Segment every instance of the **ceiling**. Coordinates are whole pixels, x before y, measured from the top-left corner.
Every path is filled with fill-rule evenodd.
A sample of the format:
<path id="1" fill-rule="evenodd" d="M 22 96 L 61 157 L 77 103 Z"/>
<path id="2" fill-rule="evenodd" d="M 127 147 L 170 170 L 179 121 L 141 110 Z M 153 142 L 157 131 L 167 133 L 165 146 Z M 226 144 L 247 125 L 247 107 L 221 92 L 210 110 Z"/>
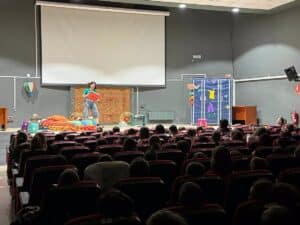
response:
<path id="1" fill-rule="evenodd" d="M 294 1 L 295 0 L 151 0 L 149 1 L 158 2 L 162 2 L 177 3 L 177 4 L 181 3 L 194 5 L 207 6 L 226 7 L 233 8 L 237 7 L 238 8 L 264 10 L 270 10 Z"/>

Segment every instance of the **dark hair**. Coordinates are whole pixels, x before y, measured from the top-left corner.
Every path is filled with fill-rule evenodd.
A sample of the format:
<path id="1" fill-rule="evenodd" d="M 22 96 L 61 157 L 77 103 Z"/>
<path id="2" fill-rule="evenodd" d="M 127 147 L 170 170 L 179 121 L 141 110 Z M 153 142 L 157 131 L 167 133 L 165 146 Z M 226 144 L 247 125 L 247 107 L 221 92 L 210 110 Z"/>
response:
<path id="1" fill-rule="evenodd" d="M 134 139 L 130 138 L 127 138 L 124 142 L 123 146 L 123 150 L 126 151 L 133 151 L 137 149 L 137 143 Z"/>
<path id="2" fill-rule="evenodd" d="M 268 203 L 272 201 L 273 189 L 274 185 L 270 180 L 266 179 L 259 179 L 252 185 L 250 189 L 249 198 L 252 199 L 262 201 L 265 203 Z"/>
<path id="3" fill-rule="evenodd" d="M 200 126 L 196 128 L 196 129 L 197 134 L 200 130 L 201 133 L 203 131 L 203 127 Z"/>
<path id="4" fill-rule="evenodd" d="M 23 143 L 27 142 L 28 138 L 27 134 L 26 133 L 22 131 L 18 131 L 17 135 L 16 136 L 16 145 L 19 145 Z"/>
<path id="5" fill-rule="evenodd" d="M 156 151 L 160 151 L 161 149 L 161 144 L 159 143 L 154 143 L 150 146 L 150 150 L 156 152 Z"/>
<path id="6" fill-rule="evenodd" d="M 95 89 L 93 90 L 96 90 L 96 85 L 97 85 L 95 81 L 92 81 L 88 83 L 88 88 L 90 88 L 92 84 L 95 84 Z"/>
<path id="7" fill-rule="evenodd" d="M 195 177 L 199 177 L 203 176 L 203 175 L 205 171 L 205 167 L 201 162 L 193 161 L 189 163 L 186 167 L 185 171 L 185 175 Z"/>
<path id="8" fill-rule="evenodd" d="M 300 146 L 299 144 L 295 150 L 294 155 L 296 158 L 300 158 Z"/>
<path id="9" fill-rule="evenodd" d="M 150 146 L 156 143 L 159 143 L 160 145 L 160 138 L 156 135 L 152 135 L 149 139 L 149 144 Z"/>
<path id="10" fill-rule="evenodd" d="M 203 205 L 205 201 L 204 195 L 203 191 L 200 186 L 195 183 L 191 182 L 185 182 L 181 187 L 179 193 L 179 203 L 183 205 L 190 206 L 196 206 L 198 207 Z"/>
<path id="11" fill-rule="evenodd" d="M 130 165 L 130 176 L 133 177 L 146 177 L 150 175 L 150 167 L 148 162 L 143 158 L 140 158 L 140 157 L 133 160 Z"/>
<path id="12" fill-rule="evenodd" d="M 38 133 L 32 138 L 31 143 L 31 150 L 47 150 L 47 139 L 45 135 L 41 133 Z"/>
<path id="13" fill-rule="evenodd" d="M 114 126 L 112 129 L 112 132 L 115 133 L 119 133 L 120 132 L 120 128 L 118 126 Z"/>
<path id="14" fill-rule="evenodd" d="M 139 138 L 141 139 L 145 139 L 149 138 L 150 134 L 149 129 L 148 127 L 142 127 L 139 132 Z"/>
<path id="15" fill-rule="evenodd" d="M 100 214 L 107 218 L 115 218 L 132 216 L 134 213 L 134 203 L 132 199 L 127 195 L 118 190 L 112 189 L 106 192 L 105 192 L 101 195 L 100 196 L 98 200 L 98 210 Z"/>
<path id="16" fill-rule="evenodd" d="M 176 125 L 171 125 L 169 128 L 170 133 L 173 135 L 174 135 L 178 134 L 178 130 Z"/>
<path id="17" fill-rule="evenodd" d="M 235 129 L 231 131 L 231 139 L 234 140 L 239 141 L 243 141 L 244 139 L 243 133 L 239 130 L 237 129 Z"/>
<path id="18" fill-rule="evenodd" d="M 67 186 L 72 185 L 78 182 L 79 182 L 80 179 L 78 174 L 76 170 L 74 169 L 65 169 L 60 175 L 58 179 L 58 186 Z"/>
<path id="19" fill-rule="evenodd" d="M 267 129 L 264 127 L 258 127 L 255 131 L 254 135 L 257 136 L 261 136 L 262 134 L 269 133 Z"/>
<path id="20" fill-rule="evenodd" d="M 229 123 L 227 119 L 221 119 L 219 122 L 219 128 L 220 132 L 229 132 L 229 127 L 228 129 Z"/>
<path id="21" fill-rule="evenodd" d="M 111 155 L 107 154 L 104 154 L 100 156 L 98 160 L 98 162 L 113 161 L 113 159 Z"/>
<path id="22" fill-rule="evenodd" d="M 146 151 L 144 156 L 145 160 L 149 161 L 156 160 L 157 160 L 157 153 L 153 150 L 149 150 L 147 151 Z"/>
<path id="23" fill-rule="evenodd" d="M 196 130 L 191 128 L 189 130 L 188 128 L 187 135 L 190 137 L 195 137 L 196 135 Z"/>
<path id="24" fill-rule="evenodd" d="M 295 222 L 295 218 L 293 218 L 293 214 L 291 213 L 289 209 L 283 206 L 277 205 L 273 205 L 265 210 L 262 214 L 261 219 L 261 224 L 264 225 L 289 225 L 298 224 Z"/>
<path id="25" fill-rule="evenodd" d="M 298 203 L 299 203 L 300 197 L 299 192 L 293 185 L 285 183 L 278 183 L 274 185 L 273 196 L 273 201 L 281 205 L 285 206 L 289 208 L 295 208 Z"/>
<path id="26" fill-rule="evenodd" d="M 263 133 L 265 134 L 261 134 L 259 137 L 259 145 L 266 146 L 271 146 L 273 145 L 273 141 L 269 133 Z"/>
<path id="27" fill-rule="evenodd" d="M 165 129 L 163 125 L 161 124 L 157 124 L 159 125 L 156 125 L 155 129 L 155 133 L 158 134 L 164 134 L 165 133 Z"/>
<path id="28" fill-rule="evenodd" d="M 189 142 L 186 140 L 180 140 L 179 142 L 178 140 L 176 147 L 184 153 L 186 153 L 190 151 L 191 147 L 191 142 Z"/>
<path id="29" fill-rule="evenodd" d="M 250 169 L 252 170 L 267 169 L 268 169 L 268 161 L 266 159 L 259 157 L 253 157 L 250 162 Z"/>
<path id="30" fill-rule="evenodd" d="M 62 134 L 56 134 L 55 137 L 55 141 L 61 141 L 65 139 L 65 136 Z"/>
<path id="31" fill-rule="evenodd" d="M 152 214 L 147 220 L 146 225 L 187 225 L 187 223 L 184 218 L 177 214 L 171 211 L 167 210 L 161 210 Z"/>
<path id="32" fill-rule="evenodd" d="M 240 157 L 242 157 L 242 153 L 239 151 L 234 149 L 230 151 L 230 154 L 231 158 Z"/>
<path id="33" fill-rule="evenodd" d="M 212 140 L 217 144 L 219 144 L 219 143 L 221 139 L 221 133 L 217 131 L 213 132 L 212 136 Z"/>
<path id="34" fill-rule="evenodd" d="M 217 146 L 213 152 L 213 153 L 211 161 L 211 167 L 217 174 L 222 176 L 225 175 L 230 174 L 232 171 L 232 160 L 228 148 L 224 146 Z"/>
<path id="35" fill-rule="evenodd" d="M 131 128 L 127 130 L 127 134 L 130 135 L 135 135 L 137 132 L 135 129 Z"/>
<path id="36" fill-rule="evenodd" d="M 209 142 L 209 139 L 204 135 L 200 135 L 198 139 L 199 142 Z"/>

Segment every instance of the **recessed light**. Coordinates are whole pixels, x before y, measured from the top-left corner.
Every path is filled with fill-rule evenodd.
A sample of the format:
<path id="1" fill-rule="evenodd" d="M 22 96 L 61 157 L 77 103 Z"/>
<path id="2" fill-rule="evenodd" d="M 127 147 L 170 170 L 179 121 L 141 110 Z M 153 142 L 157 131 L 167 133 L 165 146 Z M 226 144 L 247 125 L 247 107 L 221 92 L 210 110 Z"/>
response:
<path id="1" fill-rule="evenodd" d="M 186 8 L 186 4 L 179 4 L 179 8 Z"/>
<path id="2" fill-rule="evenodd" d="M 238 8 L 233 8 L 232 11 L 233 13 L 237 13 L 241 10 Z"/>

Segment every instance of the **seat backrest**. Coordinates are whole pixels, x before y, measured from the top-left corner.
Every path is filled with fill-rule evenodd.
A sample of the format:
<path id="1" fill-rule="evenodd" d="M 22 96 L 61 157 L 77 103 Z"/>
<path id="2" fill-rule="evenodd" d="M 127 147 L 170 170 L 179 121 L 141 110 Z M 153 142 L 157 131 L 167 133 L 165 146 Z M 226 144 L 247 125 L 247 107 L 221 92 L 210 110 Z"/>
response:
<path id="1" fill-rule="evenodd" d="M 101 154 L 97 152 L 90 152 L 88 153 L 82 153 L 74 155 L 71 160 L 72 164 L 74 164 L 78 170 L 78 173 L 81 178 L 83 178 L 83 174 L 86 167 L 97 162 L 98 162 L 99 158 Z"/>
<path id="2" fill-rule="evenodd" d="M 255 156 L 265 158 L 273 152 L 273 147 L 267 146 L 260 146 L 256 148 L 255 151 Z"/>
<path id="3" fill-rule="evenodd" d="M 48 151 L 52 152 L 50 153 L 54 153 L 54 154 L 59 152 L 61 148 L 68 146 L 73 146 L 78 145 L 78 143 L 74 141 L 67 141 L 63 140 L 65 141 L 55 141 L 49 146 L 48 147 Z"/>
<path id="4" fill-rule="evenodd" d="M 94 182 L 80 182 L 71 186 L 57 187 L 52 187 L 46 196 L 44 204 L 44 213 L 43 217 L 47 222 L 47 224 L 54 225 L 64 224 L 67 221 L 75 217 L 86 216 L 97 212 L 97 200 L 101 192 L 101 187 Z"/>
<path id="5" fill-rule="evenodd" d="M 113 154 L 122 150 L 123 148 L 123 146 L 121 145 L 101 145 L 97 147 L 96 150 L 97 151 L 104 154 L 108 154 L 112 156 L 113 156 Z"/>
<path id="6" fill-rule="evenodd" d="M 106 219 L 102 216 L 98 214 L 93 214 L 95 215 L 90 215 L 88 216 L 75 218 L 71 220 L 64 224 L 65 225 L 141 225 L 142 223 L 139 217 L 135 216 L 127 217 L 129 218 L 111 219 Z"/>
<path id="7" fill-rule="evenodd" d="M 72 165 L 60 165 L 56 166 L 50 166 L 42 167 L 35 169 L 32 175 L 32 177 L 29 191 L 30 195 L 29 205 L 33 205 L 41 205 L 40 204 L 45 193 L 47 193 L 50 188 L 53 184 L 56 184 L 61 173 L 66 169 L 74 169 L 76 168 Z"/>
<path id="8" fill-rule="evenodd" d="M 74 155 L 82 153 L 86 153 L 89 152 L 89 148 L 85 146 L 68 146 L 61 148 L 59 152 L 62 155 L 69 161 L 71 160 Z"/>
<path id="9" fill-rule="evenodd" d="M 165 203 L 168 197 L 167 189 L 165 183 L 158 177 L 132 177 L 130 178 L 126 178 L 119 181 L 115 186 L 115 187 L 129 196 L 134 200 L 135 204 L 135 209 L 138 214 L 142 218 L 146 218 L 152 213 L 164 206 Z"/>
<path id="10" fill-rule="evenodd" d="M 157 159 L 162 160 L 171 160 L 175 162 L 178 166 L 181 166 L 185 158 L 185 154 L 182 151 L 178 150 L 172 150 L 166 149 L 168 150 L 158 151 L 157 154 Z"/>
<path id="11" fill-rule="evenodd" d="M 23 176 L 24 172 L 25 165 L 27 161 L 27 159 L 33 156 L 44 155 L 49 153 L 46 151 L 41 150 L 35 151 L 27 150 L 29 151 L 23 151 L 20 156 L 19 165 L 19 175 Z"/>
<path id="12" fill-rule="evenodd" d="M 75 141 L 79 143 L 83 143 L 88 140 L 95 140 L 97 139 L 93 136 L 78 136 L 74 138 Z"/>
<path id="13" fill-rule="evenodd" d="M 114 161 L 110 162 L 100 162 L 92 164 L 87 167 L 84 172 L 84 179 L 89 180 L 93 180 L 95 181 L 102 186 L 105 190 L 111 187 L 117 182 L 121 179 L 129 177 L 129 164 L 125 162 L 121 161 Z"/>
<path id="14" fill-rule="evenodd" d="M 24 174 L 24 179 L 23 188 L 21 188 L 25 191 L 28 191 L 30 186 L 31 182 L 32 175 L 35 169 L 37 169 L 41 167 L 49 166 L 60 165 L 66 164 L 67 161 L 66 161 L 65 157 L 64 157 L 60 155 L 40 155 L 38 156 L 33 156 L 29 158 L 28 159 L 25 165 Z"/>
<path id="15" fill-rule="evenodd" d="M 167 186 L 167 187 L 171 187 L 171 185 L 179 173 L 179 169 L 174 161 L 170 160 L 152 160 L 154 161 L 149 161 L 150 169 L 150 175 L 153 177 L 160 177 L 164 182 Z"/>
<path id="16" fill-rule="evenodd" d="M 287 169 L 281 172 L 279 175 L 278 181 L 281 182 L 288 183 L 294 185 L 300 192 L 300 167 L 296 168 Z"/>
<path id="17" fill-rule="evenodd" d="M 247 200 L 249 201 L 242 202 L 237 208 L 233 216 L 233 225 L 247 225 L 260 224 L 261 222 L 261 215 L 264 210 L 265 210 L 264 203 L 260 201 L 252 200 Z"/>
<path id="18" fill-rule="evenodd" d="M 286 169 L 291 168 L 295 168 L 300 166 L 300 160 L 288 154 L 272 153 L 274 154 L 270 154 L 267 158 L 271 172 L 276 176 L 278 176 L 280 172 Z"/>
<path id="19" fill-rule="evenodd" d="M 12 158 L 13 158 L 15 162 L 19 163 L 20 156 L 22 152 L 30 149 L 30 143 L 26 142 L 21 144 L 20 144 L 17 146 L 16 147 L 12 153 Z"/>
<path id="20" fill-rule="evenodd" d="M 95 140 L 87 140 L 83 143 L 84 145 L 84 146 L 88 147 L 91 151 L 95 151 L 97 146 L 97 141 Z"/>
<path id="21" fill-rule="evenodd" d="M 186 220 L 189 225 L 197 225 L 201 224 L 212 225 L 229 225 L 229 219 L 225 211 L 220 205 L 214 204 L 207 204 L 201 207 L 181 206 L 170 207 L 168 208 L 167 209 L 180 215 Z"/>
<path id="22" fill-rule="evenodd" d="M 123 151 L 119 152 L 116 152 L 113 156 L 115 160 L 124 161 L 128 163 L 132 163 L 130 162 L 136 158 L 140 157 L 144 157 L 144 153 L 141 151 Z"/>
<path id="23" fill-rule="evenodd" d="M 192 145 L 192 149 L 199 148 L 213 148 L 215 147 L 215 143 L 211 142 L 196 142 Z"/>

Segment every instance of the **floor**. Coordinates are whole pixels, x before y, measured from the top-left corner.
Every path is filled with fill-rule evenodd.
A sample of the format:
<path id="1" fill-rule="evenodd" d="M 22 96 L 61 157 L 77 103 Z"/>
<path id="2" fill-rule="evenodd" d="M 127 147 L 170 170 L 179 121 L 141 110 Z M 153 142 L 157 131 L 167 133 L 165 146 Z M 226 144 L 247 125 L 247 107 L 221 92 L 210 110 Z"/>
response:
<path id="1" fill-rule="evenodd" d="M 9 225 L 11 221 L 11 211 L 12 213 L 11 206 L 11 197 L 9 193 L 9 189 L 7 184 L 6 175 L 6 166 L 2 166 L 4 165 L 0 166 L 0 224 L 3 225 Z"/>

